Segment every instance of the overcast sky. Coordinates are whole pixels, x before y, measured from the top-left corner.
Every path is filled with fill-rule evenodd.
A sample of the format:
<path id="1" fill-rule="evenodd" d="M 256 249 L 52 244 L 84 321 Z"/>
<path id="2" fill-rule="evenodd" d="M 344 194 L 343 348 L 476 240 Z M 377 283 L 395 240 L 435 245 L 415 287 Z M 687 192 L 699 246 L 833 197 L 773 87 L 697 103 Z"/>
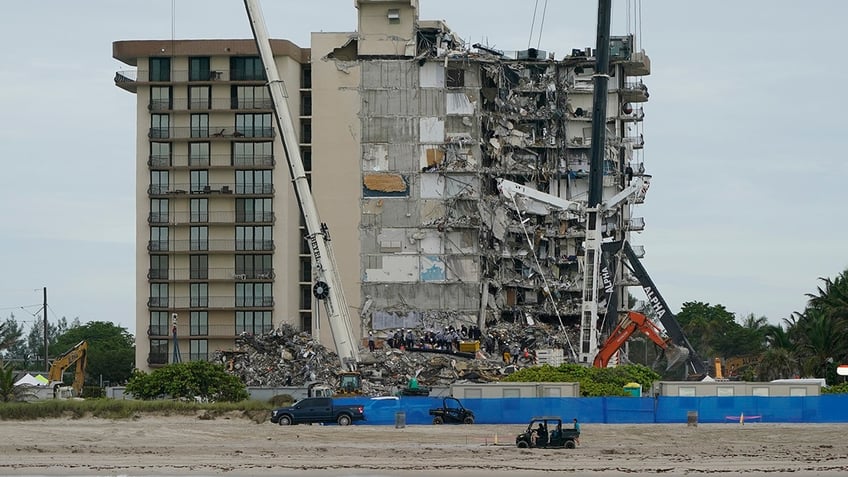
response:
<path id="1" fill-rule="evenodd" d="M 633 32 L 652 60 L 652 74 L 644 79 L 651 97 L 644 107 L 645 165 L 654 179 L 645 203 L 636 212 L 646 219 L 646 230 L 632 239 L 647 249 L 643 263 L 674 310 L 687 300 L 721 304 L 740 318 L 752 313 L 776 323 L 805 307 L 806 293 L 815 292 L 819 277 L 834 277 L 846 268 L 846 157 L 841 143 L 846 72 L 843 33 L 848 1 L 715 0 L 711 1 L 641 0 L 641 24 L 635 24 L 633 1 L 613 0 L 613 36 Z M 42 302 L 42 287 L 48 287 L 51 322 L 61 317 L 114 322 L 134 332 L 134 302 L 148 298 L 134 296 L 134 203 L 135 97 L 113 85 L 114 71 L 130 68 L 111 58 L 111 43 L 118 40 L 190 38 L 251 38 L 242 2 L 235 0 L 177 0 L 172 17 L 172 0 L 91 0 L 80 2 L 32 0 L 5 9 L 0 20 L 0 159 L 0 319 L 14 313 L 19 321 L 32 321 Z M 595 44 L 596 2 L 550 0 L 539 37 L 542 0 L 530 41 L 535 0 L 420 0 L 421 19 L 444 19 L 463 39 L 506 50 L 526 49 L 529 44 L 558 55 Z M 357 23 L 353 0 L 263 1 L 269 33 L 307 48 L 311 31 L 354 31 Z"/>

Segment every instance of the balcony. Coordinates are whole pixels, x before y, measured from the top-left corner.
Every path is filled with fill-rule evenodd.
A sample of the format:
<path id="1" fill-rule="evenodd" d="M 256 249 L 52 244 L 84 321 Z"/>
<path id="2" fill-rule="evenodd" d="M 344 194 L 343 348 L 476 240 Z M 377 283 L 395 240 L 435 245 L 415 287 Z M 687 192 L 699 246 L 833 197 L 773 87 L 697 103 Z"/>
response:
<path id="1" fill-rule="evenodd" d="M 650 59 L 646 53 L 643 51 L 632 53 L 628 59 L 622 62 L 622 64 L 625 75 L 630 76 L 646 76 L 651 74 L 651 64 Z"/>
<path id="2" fill-rule="evenodd" d="M 195 83 L 238 82 L 247 84 L 251 83 L 256 84 L 264 84 L 268 81 L 263 76 L 231 75 L 230 71 L 226 70 L 211 70 L 207 72 L 201 72 L 193 71 L 190 76 L 189 70 L 177 70 L 171 71 L 162 77 L 151 79 L 149 70 L 144 70 L 134 69 L 117 71 L 115 75 L 114 81 L 116 85 L 128 91 L 136 92 L 138 84 L 143 84 L 143 85 L 160 83 L 164 84 L 171 83 Z"/>
<path id="3" fill-rule="evenodd" d="M 153 196 L 178 195 L 184 194 L 197 195 L 224 194 L 247 195 L 271 195 L 275 192 L 272 184 L 234 184 L 229 183 L 193 184 L 179 183 L 181 184 L 157 185 L 156 184 L 148 186 L 148 195 Z"/>
<path id="4" fill-rule="evenodd" d="M 250 111 L 265 110 L 269 111 L 273 109 L 273 102 L 270 98 L 264 99 L 253 98 L 249 99 L 227 98 L 214 98 L 210 100 L 204 99 L 173 98 L 161 100 L 151 100 L 148 106 L 148 110 L 153 111 L 201 111 L 224 110 Z"/>
<path id="5" fill-rule="evenodd" d="M 273 240 L 227 240 L 175 240 L 171 241 L 161 240 L 152 240 L 148 242 L 147 250 L 154 252 L 222 252 L 229 253 L 239 251 L 257 251 L 262 252 L 273 251 L 275 247 Z"/>
<path id="6" fill-rule="evenodd" d="M 227 140 L 240 139 L 275 138 L 275 132 L 272 127 L 237 128 L 231 127 L 211 126 L 207 128 L 193 127 L 150 127 L 148 133 L 148 138 L 156 140 L 193 139 Z"/>
<path id="7" fill-rule="evenodd" d="M 629 219 L 628 227 L 630 231 L 640 231 L 644 230 L 645 222 L 643 217 L 634 217 Z"/>
<path id="8" fill-rule="evenodd" d="M 635 103 L 647 102 L 649 97 L 647 86 L 640 82 L 627 82 L 622 89 L 619 90 L 623 101 Z"/>
<path id="9" fill-rule="evenodd" d="M 171 168 L 212 167 L 230 168 L 234 167 L 253 168 L 271 168 L 275 166 L 275 161 L 272 155 L 245 155 L 215 154 L 207 156 L 195 157 L 183 154 L 170 156 L 164 155 L 152 155 L 148 157 L 148 166 L 158 169 Z"/>
<path id="10" fill-rule="evenodd" d="M 148 217 L 148 223 L 152 224 L 173 225 L 177 226 L 180 225 L 187 226 L 195 224 L 222 224 L 245 223 L 275 223 L 275 216 L 273 212 L 238 213 L 234 211 L 221 211 L 219 212 L 180 212 L 166 213 L 160 212 L 150 213 Z"/>
<path id="11" fill-rule="evenodd" d="M 260 297 L 242 296 L 238 297 L 231 295 L 225 296 L 191 297 L 188 296 L 168 297 L 150 297 L 147 303 L 148 308 L 155 309 L 184 310 L 201 308 L 204 309 L 225 309 L 248 308 L 269 308 L 274 306 L 274 301 L 273 297 Z"/>
<path id="12" fill-rule="evenodd" d="M 263 281 L 273 280 L 275 276 L 273 269 L 255 270 L 238 270 L 234 268 L 220 268 L 198 269 L 185 268 L 169 269 L 162 269 L 154 268 L 148 270 L 148 279 L 153 280 L 183 281 L 196 280 L 225 281 L 237 281 L 254 280 Z"/>
<path id="13" fill-rule="evenodd" d="M 228 324 L 215 324 L 199 325 L 179 324 L 177 327 L 177 336 L 180 341 L 195 338 L 234 338 L 244 333 L 255 334 L 262 334 L 270 331 L 274 328 L 272 324 L 256 324 L 252 326 L 238 325 L 234 323 L 234 318 L 229 318 L 232 322 Z M 152 338 L 172 338 L 172 329 L 168 326 L 150 326 L 147 331 L 148 336 Z M 158 352 L 150 354 L 159 357 L 163 355 L 169 358 L 170 354 Z"/>
<path id="14" fill-rule="evenodd" d="M 643 149 L 644 145 L 644 138 L 642 134 L 637 135 L 639 136 L 628 136 L 621 138 L 620 143 L 623 146 L 630 145 L 634 149 Z"/>
<path id="15" fill-rule="evenodd" d="M 618 117 L 621 121 L 628 122 L 636 122 L 644 120 L 644 112 L 643 108 L 632 108 L 629 104 L 625 104 L 622 108 L 622 110 Z"/>

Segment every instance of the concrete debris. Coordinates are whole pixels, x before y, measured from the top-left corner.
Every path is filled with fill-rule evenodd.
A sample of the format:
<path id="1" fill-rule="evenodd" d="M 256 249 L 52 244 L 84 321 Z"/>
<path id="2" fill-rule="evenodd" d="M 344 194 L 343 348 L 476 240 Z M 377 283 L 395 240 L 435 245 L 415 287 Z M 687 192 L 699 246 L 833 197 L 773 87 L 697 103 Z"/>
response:
<path id="1" fill-rule="evenodd" d="M 362 392 L 370 396 L 393 395 L 414 376 L 422 386 L 447 386 L 458 381 L 495 382 L 518 369 L 534 365 L 536 349 L 567 348 L 567 341 L 575 342 L 577 330 L 558 330 L 546 325 L 526 326 L 514 323 L 496 325 L 477 335 L 476 327 L 447 328 L 438 334 L 425 328 L 375 332 L 375 350 L 362 349 L 358 369 L 362 376 Z M 275 330 L 263 335 L 244 334 L 236 339 L 236 351 L 219 351 L 214 354 L 212 360 L 223 364 L 230 373 L 239 377 L 247 386 L 304 386 L 317 381 L 335 388 L 339 385 L 339 374 L 344 371 L 336 354 L 322 345 L 307 333 L 298 331 L 288 324 L 284 324 Z M 479 336 L 480 349 L 472 352 L 458 352 L 453 345 L 435 342 L 435 337 L 455 333 L 457 338 Z M 406 348 L 408 338 L 412 338 L 412 347 Z M 404 336 L 402 340 L 395 341 L 395 336 Z"/>

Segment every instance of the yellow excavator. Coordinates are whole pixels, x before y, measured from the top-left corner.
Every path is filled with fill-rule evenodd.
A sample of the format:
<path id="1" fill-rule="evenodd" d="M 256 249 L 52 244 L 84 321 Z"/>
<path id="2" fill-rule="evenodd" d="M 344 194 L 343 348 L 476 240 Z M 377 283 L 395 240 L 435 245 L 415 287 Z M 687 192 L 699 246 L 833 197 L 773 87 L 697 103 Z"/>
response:
<path id="1" fill-rule="evenodd" d="M 82 341 L 65 353 L 55 358 L 51 364 L 48 374 L 49 381 L 54 390 L 54 397 L 60 397 L 60 389 L 63 383 L 63 375 L 66 370 L 76 364 L 75 377 L 72 386 L 74 392 L 74 396 L 80 397 L 84 386 L 85 372 L 87 364 L 87 355 L 88 345 L 87 341 Z"/>

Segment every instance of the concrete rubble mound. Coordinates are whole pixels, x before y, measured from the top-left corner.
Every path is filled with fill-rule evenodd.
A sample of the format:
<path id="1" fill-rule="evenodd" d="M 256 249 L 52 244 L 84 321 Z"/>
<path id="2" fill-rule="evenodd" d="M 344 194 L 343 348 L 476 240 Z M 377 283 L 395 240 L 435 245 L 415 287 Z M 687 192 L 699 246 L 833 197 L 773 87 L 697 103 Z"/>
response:
<path id="1" fill-rule="evenodd" d="M 477 352 L 457 352 L 426 347 L 394 348 L 380 340 L 382 346 L 370 352 L 366 349 L 361 350 L 358 370 L 362 376 L 362 393 L 370 396 L 393 395 L 406 386 L 411 377 L 416 377 L 421 386 L 447 386 L 458 381 L 495 382 L 519 368 L 534 365 L 534 360 L 523 357 L 514 361 L 504 362 L 501 349 L 511 349 L 510 341 L 532 350 L 556 344 L 555 333 L 538 327 L 515 328 L 504 326 L 490 330 L 484 339 L 491 341 Z M 236 339 L 236 349 L 231 351 L 216 351 L 211 360 L 224 364 L 229 373 L 236 375 L 248 386 L 305 386 L 314 382 L 321 382 L 334 388 L 338 387 L 340 374 L 344 372 L 337 355 L 308 333 L 299 331 L 289 324 L 283 324 L 276 329 L 261 335 L 243 334 Z M 495 352 L 486 353 L 487 348 Z"/>

